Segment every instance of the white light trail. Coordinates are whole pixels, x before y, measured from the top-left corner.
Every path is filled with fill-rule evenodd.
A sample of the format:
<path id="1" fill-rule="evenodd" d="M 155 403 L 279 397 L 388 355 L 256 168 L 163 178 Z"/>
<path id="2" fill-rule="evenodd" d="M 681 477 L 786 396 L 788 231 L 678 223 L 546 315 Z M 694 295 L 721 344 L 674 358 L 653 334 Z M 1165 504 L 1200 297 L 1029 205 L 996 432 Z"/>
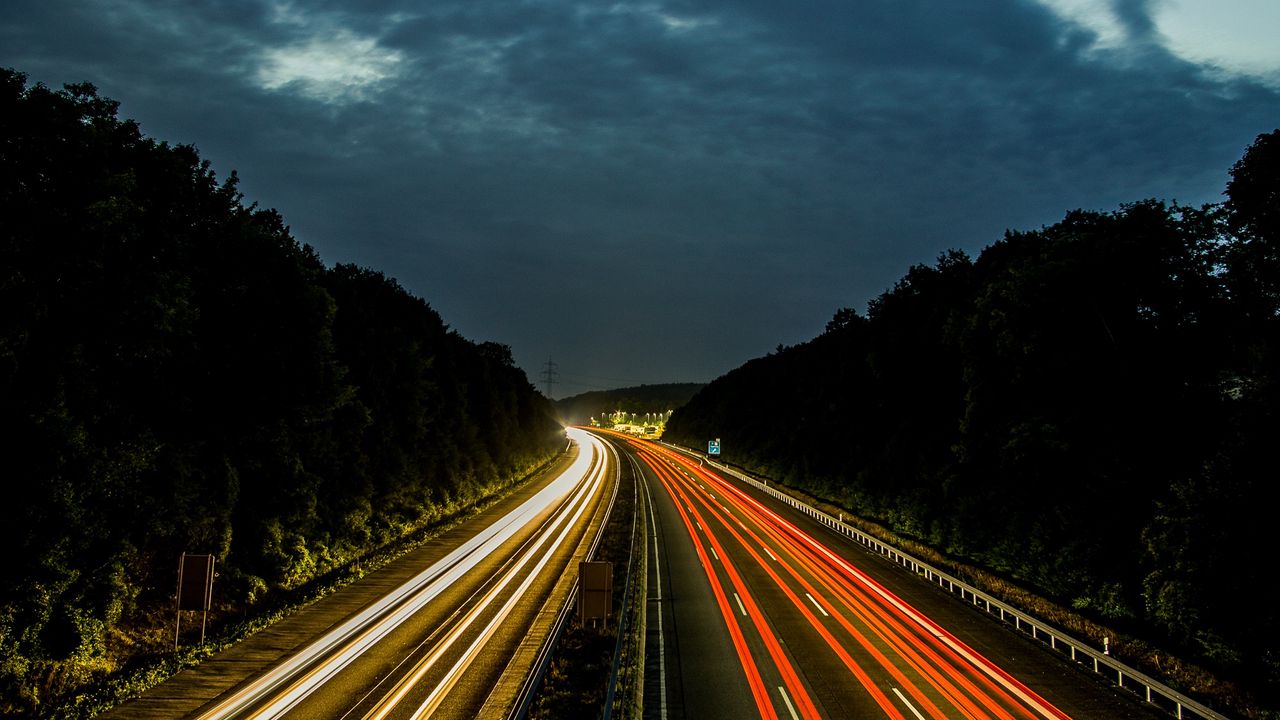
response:
<path id="1" fill-rule="evenodd" d="M 255 718 L 276 718 L 288 711 L 477 565 L 546 509 L 562 499 L 587 480 L 588 472 L 595 461 L 593 453 L 583 451 L 562 474 L 519 506 L 415 577 L 201 716 L 201 720 L 223 720 L 240 714 L 253 705 L 275 696 L 275 701 L 255 714 Z M 568 429 L 569 437 L 583 446 L 593 438 L 580 430 Z M 337 651 L 336 655 L 321 664 L 320 659 Z"/>
<path id="2" fill-rule="evenodd" d="M 538 541 L 528 548 L 506 573 L 503 578 L 468 614 L 415 670 L 393 697 L 386 703 L 384 712 L 371 714 L 371 718 L 380 720 L 401 700 L 461 635 L 531 561 L 535 563 L 521 583 L 482 631 L 413 714 L 411 720 L 419 720 L 433 713 L 501 624 L 510 614 L 518 602 L 576 525 L 590 504 L 588 500 L 604 484 L 605 464 L 597 464 L 589 482 L 582 486 L 569 505 L 576 508 L 572 514 L 563 513 L 543 531 Z M 593 451 L 603 456 L 604 448 L 600 440 L 589 436 Z M 557 529 L 560 533 L 548 544 Z"/>

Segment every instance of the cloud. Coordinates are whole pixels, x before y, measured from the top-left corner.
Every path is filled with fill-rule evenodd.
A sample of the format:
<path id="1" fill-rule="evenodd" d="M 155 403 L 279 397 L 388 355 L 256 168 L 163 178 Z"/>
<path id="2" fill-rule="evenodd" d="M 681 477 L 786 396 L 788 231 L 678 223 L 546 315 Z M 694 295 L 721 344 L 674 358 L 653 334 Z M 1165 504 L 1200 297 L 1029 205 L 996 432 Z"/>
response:
<path id="1" fill-rule="evenodd" d="M 364 100 L 386 82 L 393 79 L 402 66 L 404 55 L 400 50 L 383 46 L 375 36 L 360 34 L 345 25 L 347 18 L 341 14 L 307 13 L 291 3 L 276 3 L 269 6 L 271 20 L 269 24 L 294 36 L 283 42 L 269 42 L 259 49 L 253 78 L 261 88 L 269 91 L 292 90 L 306 97 L 329 103 Z M 395 24 L 401 18 L 393 15 L 388 21 Z"/>
<path id="2" fill-rule="evenodd" d="M 384 270 L 439 308 L 466 335 L 513 344 L 517 358 L 536 368 L 552 352 L 567 373 L 571 354 L 621 368 L 636 363 L 627 335 L 681 350 L 637 365 L 594 375 L 705 379 L 779 343 L 793 343 L 819 331 L 835 307 L 857 305 L 885 289 L 912 263 L 929 262 L 948 246 L 976 251 L 1006 230 L 1056 222 L 1066 209 L 1110 208 L 1149 196 L 1204 203 L 1219 198 L 1226 171 L 1256 134 L 1271 130 L 1280 116 L 1280 94 L 1247 76 L 1226 75 L 1160 43 L 1134 43 L 1131 30 L 1163 33 L 1164 4 L 1102 4 L 1094 23 L 1032 0 L 329 1 L 321 3 L 14 0 L 0 9 L 0 60 L 49 82 L 94 81 L 143 124 L 144 131 L 174 142 L 194 142 L 222 174 L 236 167 L 249 198 L 279 208 L 302 240 L 330 261 L 354 261 Z M 600 335 L 580 341 L 555 320 L 571 314 L 589 316 Z M 609 301 L 611 288 L 665 288 L 640 304 Z"/>
<path id="3" fill-rule="evenodd" d="M 1112 0 L 1112 6 L 1114 15 L 1126 31 L 1129 38 L 1136 41 L 1147 41 L 1155 39 L 1156 27 L 1153 16 L 1153 10 L 1157 0 Z"/>
<path id="4" fill-rule="evenodd" d="M 357 36 L 347 30 L 339 30 L 331 35 L 311 38 L 283 47 L 263 49 L 255 78 L 265 90 L 297 89 L 303 95 L 328 102 L 365 99 L 370 91 L 394 76 L 403 59 L 399 52 L 380 47 L 375 39 Z"/>

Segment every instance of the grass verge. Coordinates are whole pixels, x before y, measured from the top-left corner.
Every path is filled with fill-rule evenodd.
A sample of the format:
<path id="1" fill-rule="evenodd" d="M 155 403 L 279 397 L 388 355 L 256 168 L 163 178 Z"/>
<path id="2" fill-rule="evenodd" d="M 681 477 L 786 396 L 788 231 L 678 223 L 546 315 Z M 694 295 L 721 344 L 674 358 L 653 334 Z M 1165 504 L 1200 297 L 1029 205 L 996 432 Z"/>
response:
<path id="1" fill-rule="evenodd" d="M 54 720 L 87 720 L 135 698 L 179 672 L 238 643 L 315 602 L 381 568 L 438 537 L 489 508 L 546 471 L 562 454 L 557 453 L 523 478 L 496 488 L 490 493 L 446 516 L 414 530 L 396 541 L 376 549 L 297 588 L 276 592 L 244 619 L 212 622 L 203 645 L 182 647 L 176 651 L 141 655 L 123 663 L 119 670 L 61 701 L 42 710 L 40 716 Z"/>

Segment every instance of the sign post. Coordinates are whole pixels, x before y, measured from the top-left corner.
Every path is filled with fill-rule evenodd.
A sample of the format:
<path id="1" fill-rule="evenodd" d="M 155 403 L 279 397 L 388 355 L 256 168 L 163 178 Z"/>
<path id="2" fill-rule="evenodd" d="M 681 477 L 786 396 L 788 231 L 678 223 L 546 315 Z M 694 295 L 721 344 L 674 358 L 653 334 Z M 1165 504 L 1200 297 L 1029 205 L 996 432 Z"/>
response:
<path id="1" fill-rule="evenodd" d="M 211 605 L 212 589 L 216 556 L 212 555 L 191 555 L 184 552 L 180 557 L 178 572 L 178 582 L 176 602 L 175 643 L 175 651 L 178 649 L 181 613 L 185 609 L 202 611 L 201 637 L 200 644 L 204 643 L 208 611 Z"/>
<path id="2" fill-rule="evenodd" d="M 599 561 L 579 561 L 579 621 L 584 624 L 589 620 L 599 619 L 606 622 L 612 606 L 612 563 Z"/>
<path id="3" fill-rule="evenodd" d="M 708 455 L 717 456 L 721 455 L 721 443 L 719 438 L 717 438 L 708 442 Z"/>

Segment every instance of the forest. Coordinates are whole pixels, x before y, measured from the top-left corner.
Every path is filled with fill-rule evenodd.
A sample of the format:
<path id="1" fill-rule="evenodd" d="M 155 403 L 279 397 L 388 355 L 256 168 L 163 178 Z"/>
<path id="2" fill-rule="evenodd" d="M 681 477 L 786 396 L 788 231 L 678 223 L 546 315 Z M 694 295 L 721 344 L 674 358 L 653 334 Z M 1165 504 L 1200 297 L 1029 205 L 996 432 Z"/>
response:
<path id="1" fill-rule="evenodd" d="M 698 449 L 718 436 L 726 460 L 836 504 L 964 562 L 971 563 L 1241 682 L 1280 709 L 1280 611 L 1274 597 L 1274 486 L 1280 415 L 1280 131 L 1259 136 L 1230 171 L 1223 202 L 1195 208 L 1148 199 L 1108 212 L 1076 211 L 1040 230 L 1009 232 L 974 258 L 953 249 L 930 265 L 916 265 L 861 313 L 840 308 L 819 337 L 751 361 L 712 382 L 670 418 L 665 439 Z"/>
<path id="2" fill-rule="evenodd" d="M 326 266 L 311 247 L 299 244 L 277 212 L 245 204 L 234 173 L 220 182 L 194 147 L 149 140 L 90 84 L 54 91 L 12 70 L 0 70 L 0 451 L 6 495 L 0 518 L 0 716 L 43 714 L 88 684 L 109 676 L 137 655 L 171 650 L 177 561 L 182 552 L 217 555 L 214 614 L 249 615 L 279 594 L 300 587 L 514 483 L 564 448 L 563 429 L 503 344 L 471 342 L 450 329 L 429 305 L 380 272 L 349 265 Z"/>

